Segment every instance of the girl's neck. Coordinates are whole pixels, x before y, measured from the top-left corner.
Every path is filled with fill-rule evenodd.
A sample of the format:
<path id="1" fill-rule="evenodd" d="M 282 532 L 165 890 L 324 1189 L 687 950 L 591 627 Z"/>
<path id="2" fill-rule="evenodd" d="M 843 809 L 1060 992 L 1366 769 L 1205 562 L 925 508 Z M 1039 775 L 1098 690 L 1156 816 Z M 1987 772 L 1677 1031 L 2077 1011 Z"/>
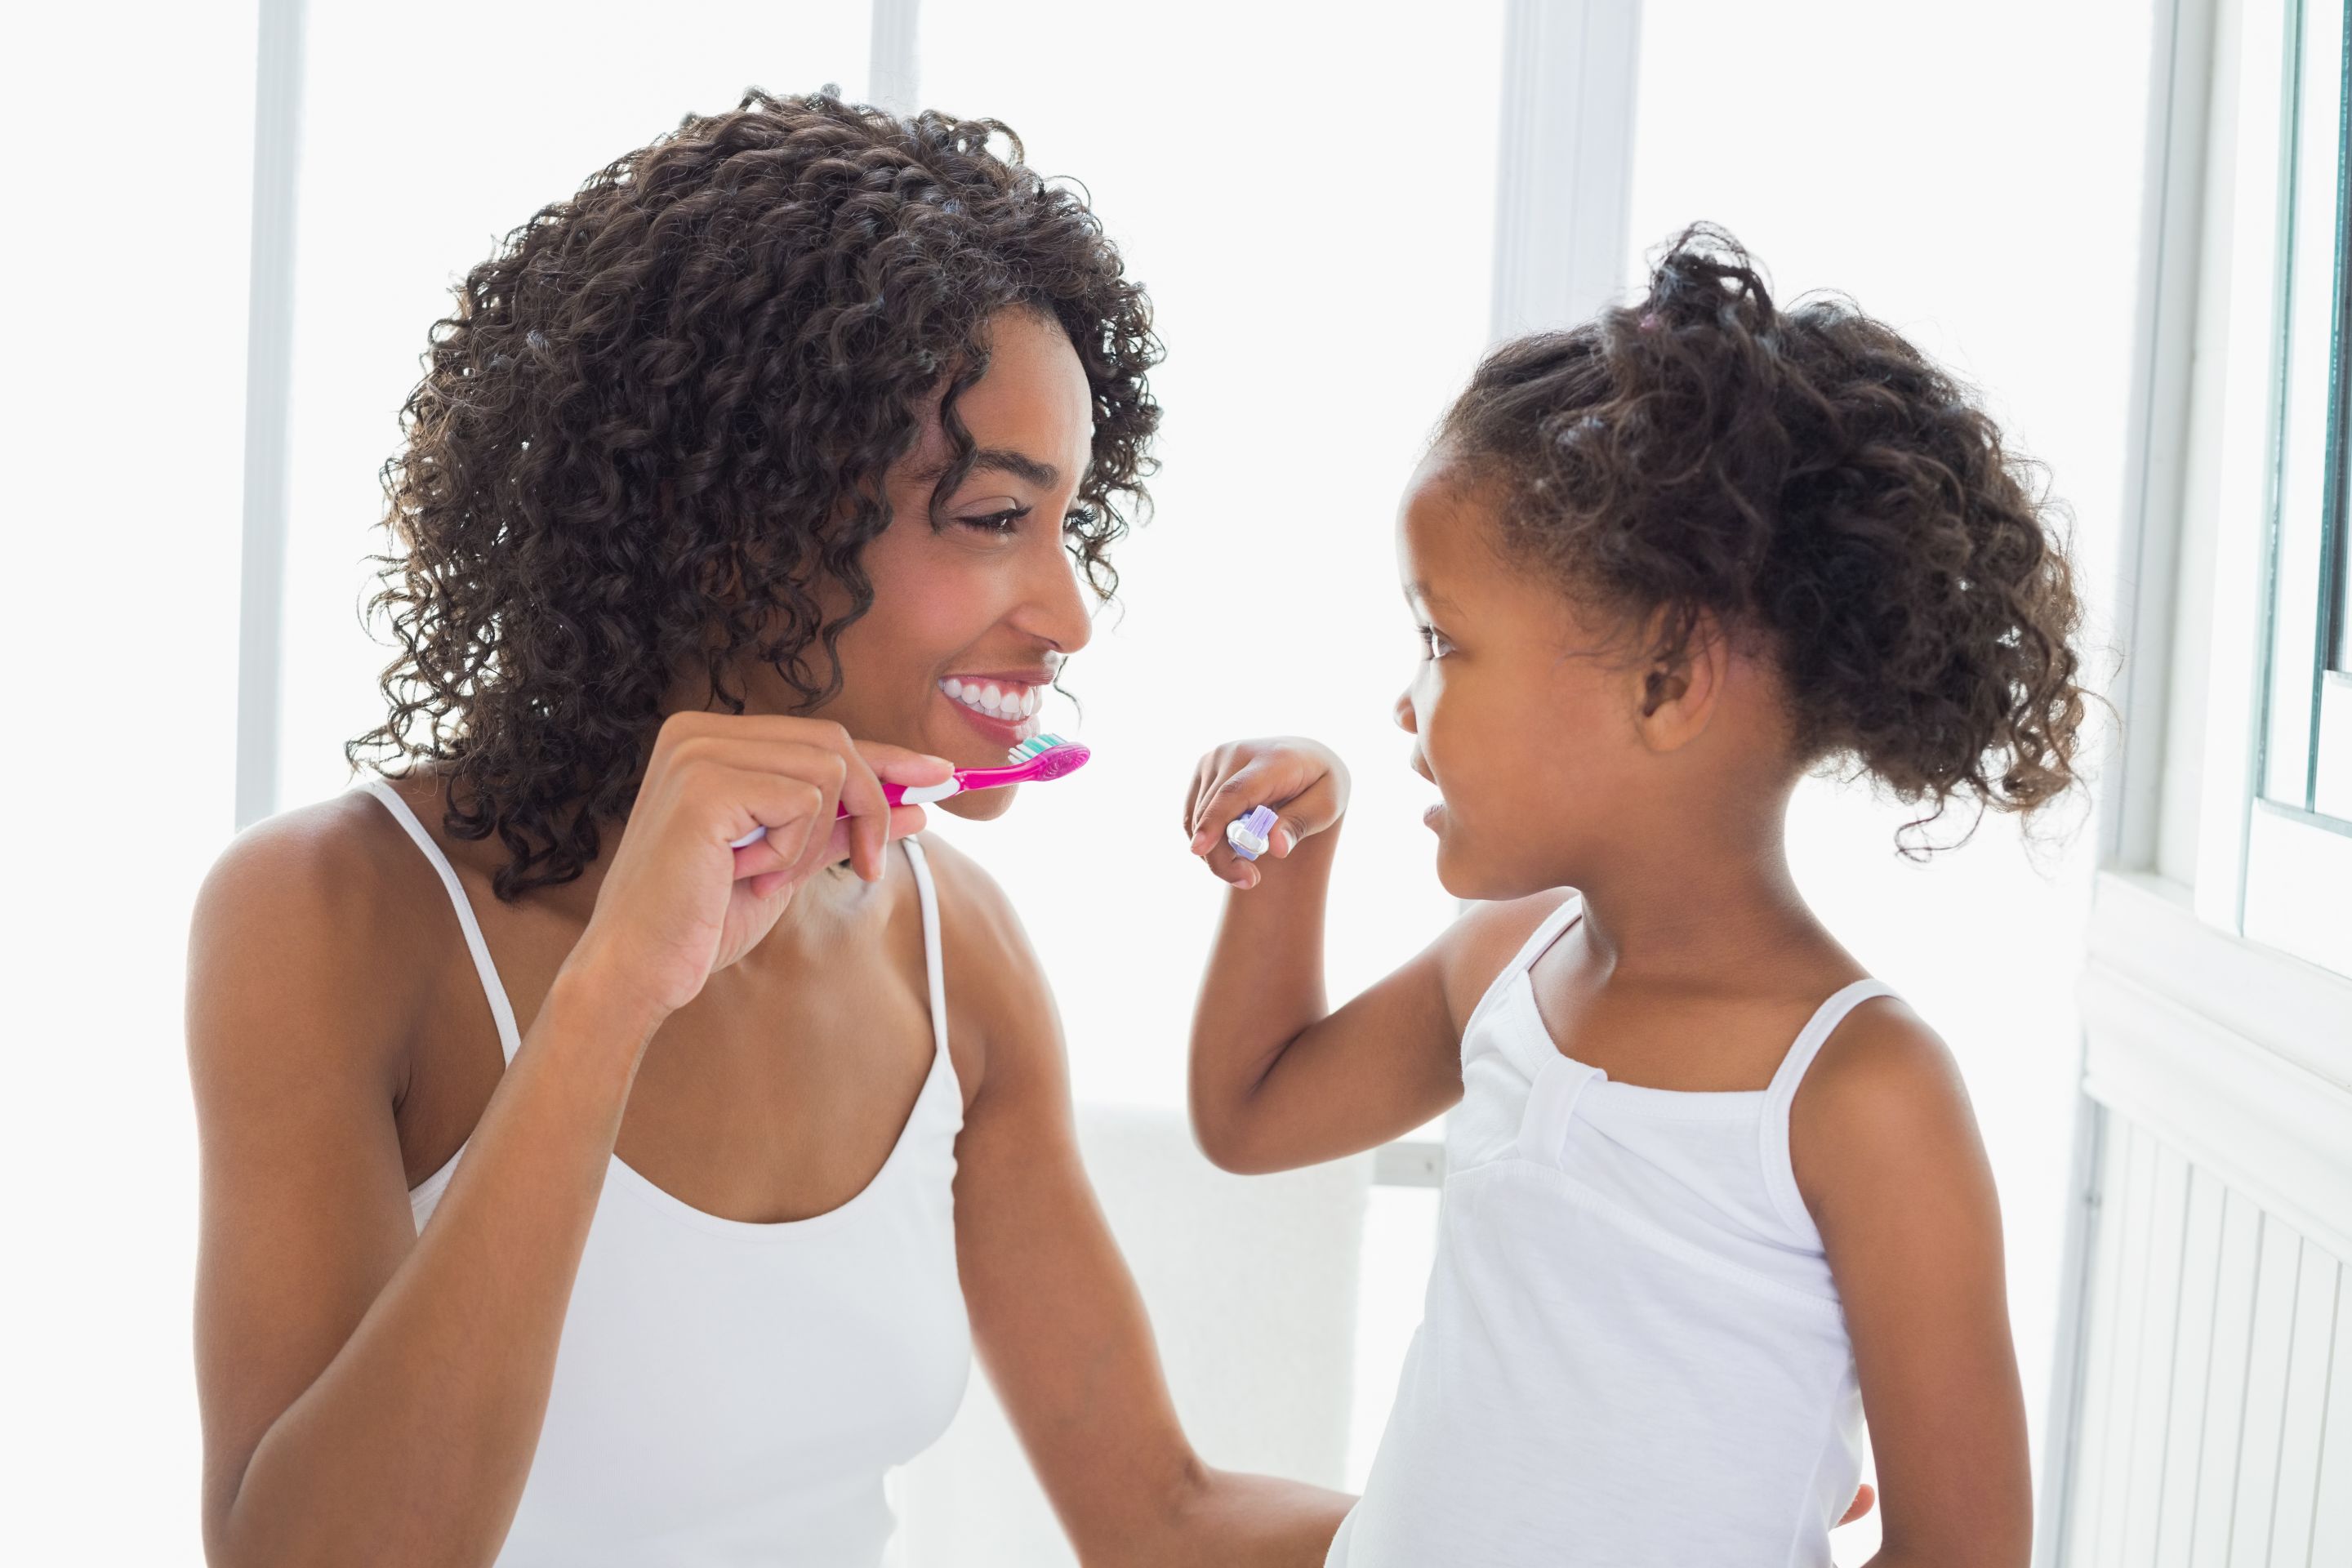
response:
<path id="1" fill-rule="evenodd" d="M 1584 900 L 1584 941 L 1622 981 L 1718 984 L 1743 966 L 1783 964 L 1793 953 L 1834 951 L 1835 943 L 1807 906 L 1789 868 L 1779 809 L 1761 821 L 1754 817 L 1715 833 L 1697 832 L 1686 817 L 1673 833 L 1631 834 L 1613 847 L 1607 866 L 1588 867 L 1578 888 Z"/>

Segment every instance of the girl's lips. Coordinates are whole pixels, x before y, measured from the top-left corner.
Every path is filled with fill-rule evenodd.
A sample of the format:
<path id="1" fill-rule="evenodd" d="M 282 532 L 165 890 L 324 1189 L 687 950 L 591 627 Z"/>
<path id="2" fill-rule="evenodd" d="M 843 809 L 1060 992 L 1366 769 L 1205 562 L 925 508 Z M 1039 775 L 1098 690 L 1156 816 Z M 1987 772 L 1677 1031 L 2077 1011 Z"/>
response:
<path id="1" fill-rule="evenodd" d="M 1443 831 L 1442 821 L 1445 813 L 1445 805 L 1443 800 L 1430 804 L 1423 811 L 1423 817 L 1424 825 L 1433 831 Z"/>

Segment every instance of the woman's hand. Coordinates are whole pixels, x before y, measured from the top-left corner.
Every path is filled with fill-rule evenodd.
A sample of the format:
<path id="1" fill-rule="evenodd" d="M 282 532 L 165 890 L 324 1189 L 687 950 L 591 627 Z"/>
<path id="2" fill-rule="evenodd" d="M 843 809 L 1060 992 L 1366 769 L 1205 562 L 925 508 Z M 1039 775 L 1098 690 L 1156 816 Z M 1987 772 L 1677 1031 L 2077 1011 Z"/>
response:
<path id="1" fill-rule="evenodd" d="M 738 961 L 771 931 L 798 888 L 818 869 L 847 858 L 862 879 L 879 880 L 887 840 L 919 830 L 926 819 L 919 805 L 888 806 L 881 780 L 912 785 L 942 783 L 951 770 L 948 761 L 879 743 L 853 741 L 840 724 L 827 721 L 776 716 L 680 713 L 665 721 L 589 924 L 566 963 L 567 971 L 593 967 L 600 996 L 656 1020 L 691 1002 L 712 973 Z M 733 842 L 764 827 L 765 835 L 740 850 Z"/>
<path id="2" fill-rule="evenodd" d="M 1304 738 L 1283 737 L 1228 742 L 1206 754 L 1197 765 L 1185 804 L 1184 823 L 1193 854 L 1204 857 L 1217 876 L 1241 889 L 1255 888 L 1261 874 L 1256 865 L 1235 855 L 1224 837 L 1228 824 L 1261 805 L 1276 808 L 1279 818 L 1269 833 L 1269 855 L 1283 859 L 1304 839 L 1332 827 L 1345 813 L 1350 781 L 1345 764 L 1328 748 Z"/>

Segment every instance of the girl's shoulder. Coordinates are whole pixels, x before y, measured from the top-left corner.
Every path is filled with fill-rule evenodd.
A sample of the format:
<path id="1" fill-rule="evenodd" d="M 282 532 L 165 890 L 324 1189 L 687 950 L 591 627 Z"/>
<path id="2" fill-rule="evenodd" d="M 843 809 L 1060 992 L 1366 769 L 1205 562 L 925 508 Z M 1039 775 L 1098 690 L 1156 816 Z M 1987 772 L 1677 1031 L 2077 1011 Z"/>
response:
<path id="1" fill-rule="evenodd" d="M 1567 907 L 1579 901 L 1580 896 L 1572 889 L 1556 888 L 1516 900 L 1476 903 L 1454 921 L 1433 945 L 1448 1011 L 1457 1030 L 1466 1027 L 1472 1014 L 1499 976 L 1518 959 L 1533 939 L 1558 917 L 1572 918 Z"/>
<path id="2" fill-rule="evenodd" d="M 1883 994 L 1856 1005 L 1829 1035 L 1795 1089 L 1789 1110 L 1790 1155 L 1799 1187 L 1817 1220 L 1840 1192 L 1948 1176 L 1989 1174 L 1984 1152 L 1959 1064 L 1944 1040 L 1899 997 Z"/>

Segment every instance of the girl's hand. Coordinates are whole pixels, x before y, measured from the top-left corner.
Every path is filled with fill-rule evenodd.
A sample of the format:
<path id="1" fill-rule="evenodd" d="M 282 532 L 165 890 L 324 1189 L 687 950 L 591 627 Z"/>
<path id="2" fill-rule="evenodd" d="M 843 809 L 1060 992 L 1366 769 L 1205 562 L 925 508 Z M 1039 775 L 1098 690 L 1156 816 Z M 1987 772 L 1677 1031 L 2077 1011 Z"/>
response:
<path id="1" fill-rule="evenodd" d="M 600 996 L 656 1023 L 697 996 L 710 974 L 738 961 L 770 932 L 797 889 L 819 869 L 847 858 L 863 880 L 880 880 L 887 840 L 920 830 L 925 819 L 919 805 L 888 806 L 880 783 L 940 784 L 951 771 L 949 762 L 892 746 L 853 741 L 840 725 L 827 721 L 775 716 L 680 713 L 665 721 L 586 931 L 565 963 L 566 971 L 593 970 Z M 731 843 L 761 827 L 765 837 L 739 850 Z M 836 804 L 846 804 L 850 815 L 836 818 Z"/>
<path id="2" fill-rule="evenodd" d="M 1280 814 L 1269 835 L 1268 856 L 1285 859 L 1300 842 L 1336 825 L 1346 809 L 1350 782 L 1344 763 L 1326 747 L 1303 738 L 1286 737 L 1230 742 L 1207 753 L 1197 766 L 1185 804 L 1184 825 L 1193 854 L 1203 857 L 1217 876 L 1241 889 L 1255 888 L 1261 875 L 1259 867 L 1234 853 L 1224 836 L 1229 823 L 1262 805 Z"/>

